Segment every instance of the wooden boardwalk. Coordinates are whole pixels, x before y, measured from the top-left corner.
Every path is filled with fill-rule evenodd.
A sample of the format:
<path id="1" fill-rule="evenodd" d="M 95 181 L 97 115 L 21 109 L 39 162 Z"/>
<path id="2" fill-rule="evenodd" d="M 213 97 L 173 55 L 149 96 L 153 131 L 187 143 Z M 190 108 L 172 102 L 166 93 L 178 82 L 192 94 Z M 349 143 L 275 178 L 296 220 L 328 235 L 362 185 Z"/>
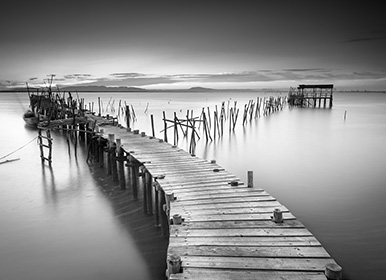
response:
<path id="1" fill-rule="evenodd" d="M 183 150 L 157 139 L 139 134 L 134 134 L 116 126 L 106 125 L 99 127 L 103 130 L 103 137 L 107 139 L 108 134 L 115 134 L 115 139 L 120 138 L 123 150 L 142 164 L 152 181 L 152 197 L 155 201 L 150 209 L 152 213 L 161 217 L 167 215 L 169 239 L 168 258 L 169 279 L 326 279 L 325 272 L 326 265 L 335 262 L 309 230 L 284 206 L 275 198 L 261 188 L 250 188 L 238 178 L 215 163 L 192 156 Z M 274 222 L 271 217 L 276 208 L 282 212 L 283 222 L 279 223 Z M 166 212 L 158 211 L 157 203 L 162 205 L 166 201 Z M 174 200 L 169 198 L 174 196 Z"/>

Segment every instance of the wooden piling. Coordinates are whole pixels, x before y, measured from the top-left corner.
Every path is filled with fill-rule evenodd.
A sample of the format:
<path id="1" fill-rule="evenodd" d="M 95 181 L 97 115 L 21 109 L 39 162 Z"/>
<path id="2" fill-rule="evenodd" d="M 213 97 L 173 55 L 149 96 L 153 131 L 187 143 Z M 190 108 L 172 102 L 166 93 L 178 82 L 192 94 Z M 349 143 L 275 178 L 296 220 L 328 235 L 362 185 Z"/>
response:
<path id="1" fill-rule="evenodd" d="M 334 263 L 327 263 L 325 267 L 325 275 L 328 280 L 341 280 L 342 278 L 342 267 Z"/>
<path id="2" fill-rule="evenodd" d="M 158 227 L 160 226 L 160 210 L 159 193 L 160 185 L 156 179 L 153 183 L 154 191 L 154 204 L 155 226 Z"/>
<path id="3" fill-rule="evenodd" d="M 153 139 L 155 136 L 155 132 L 154 123 L 153 114 L 151 114 L 150 118 L 151 116 L 151 121 L 152 135 Z"/>
<path id="4" fill-rule="evenodd" d="M 146 170 L 145 173 L 145 190 L 147 198 L 146 209 L 147 207 L 147 214 L 151 215 L 152 213 L 153 215 L 153 202 L 152 198 L 153 198 L 152 188 L 153 178 L 150 173 Z"/>
<path id="5" fill-rule="evenodd" d="M 121 189 L 124 190 L 126 189 L 126 183 L 124 169 L 124 162 L 126 161 L 126 157 L 124 156 L 124 152 L 121 146 L 121 139 L 117 138 L 116 141 L 117 146 L 116 148 L 118 156 L 116 159 L 118 161 L 118 165 L 119 181 Z"/>
<path id="6" fill-rule="evenodd" d="M 247 178 L 248 186 L 249 188 L 253 188 L 253 171 L 248 171 L 247 174 Z"/>
<path id="7" fill-rule="evenodd" d="M 169 236 L 169 225 L 168 218 L 166 210 L 166 201 L 164 189 L 160 188 L 160 206 L 159 204 L 160 210 L 160 215 L 161 225 L 162 235 L 166 237 Z"/>

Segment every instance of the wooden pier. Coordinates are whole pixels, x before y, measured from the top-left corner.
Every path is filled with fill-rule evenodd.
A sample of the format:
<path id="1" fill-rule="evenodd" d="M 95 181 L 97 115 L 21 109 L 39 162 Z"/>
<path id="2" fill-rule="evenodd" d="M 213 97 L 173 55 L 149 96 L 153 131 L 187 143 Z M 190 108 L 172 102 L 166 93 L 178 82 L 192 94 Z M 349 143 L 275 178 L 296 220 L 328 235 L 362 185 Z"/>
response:
<path id="1" fill-rule="evenodd" d="M 114 118 L 102 117 L 85 109 L 84 100 L 74 100 L 70 94 L 68 100 L 53 94 L 49 87 L 48 94 L 30 96 L 31 102 L 39 106 L 32 110 L 52 117 L 38 124 L 42 164 L 46 161 L 51 164 L 52 139 L 50 129 L 66 131 L 67 140 L 74 135 L 76 152 L 77 137 L 87 141 L 88 151 L 87 161 L 107 167 L 107 174 L 117 181 L 122 189 L 130 188 L 134 199 L 142 195 L 144 213 L 155 216 L 155 226 L 160 227 L 163 235 L 170 240 L 167 253 L 166 276 L 169 280 L 190 279 L 302 279 L 342 279 L 342 269 L 331 257 L 319 242 L 289 210 L 263 189 L 253 186 L 253 173 L 249 171 L 247 184 L 217 164 L 215 160 L 209 161 L 193 156 L 194 150 L 189 153 L 166 142 L 167 121 L 164 113 L 165 131 L 165 140 L 147 136 L 138 130 L 131 131 L 129 121 L 131 114 L 126 105 L 127 128 L 117 124 Z M 282 106 L 283 100 L 271 98 L 266 102 L 257 100 L 255 110 L 253 101 L 244 106 L 243 126 L 254 114 L 260 116 L 260 105 L 264 104 L 264 114 L 273 112 Z M 310 103 L 304 92 L 298 96 L 289 96 L 288 102 L 295 102 L 291 105 Z M 330 96 L 316 93 L 313 98 L 314 106 L 324 98 L 324 104 L 329 97 L 332 107 L 332 92 Z M 230 110 L 233 128 L 237 120 L 238 110 L 235 102 L 234 110 Z M 218 132 L 223 130 L 223 104 L 220 116 L 221 126 L 218 126 Z M 333 89 L 329 86 L 323 87 L 319 85 L 319 89 Z M 175 115 L 174 127 L 177 132 L 177 120 Z M 45 156 L 44 148 L 48 149 L 48 156 Z M 309 87 L 299 87 L 299 92 Z M 204 127 L 207 120 L 203 114 Z M 51 105 L 45 106 L 40 105 L 47 102 Z M 217 109 L 213 118 L 217 119 Z M 210 136 L 206 128 L 207 140 Z M 46 137 L 41 133 L 45 129 Z M 32 102 L 35 97 L 39 102 Z"/>
<path id="2" fill-rule="evenodd" d="M 170 279 L 324 279 L 342 279 L 342 270 L 307 228 L 283 205 L 263 189 L 253 186 L 253 174 L 248 171 L 248 183 L 244 184 L 241 180 L 214 162 L 198 158 L 175 146 L 153 137 L 149 137 L 137 130 L 129 133 L 126 128 L 107 124 L 98 126 L 99 117 L 94 117 L 98 131 L 92 139 L 95 143 L 93 153 L 94 161 L 107 162 L 109 174 L 118 180 L 122 188 L 131 188 L 134 198 L 143 193 L 143 212 L 155 216 L 155 225 L 161 227 L 163 235 L 169 239 L 166 276 Z M 103 149 L 97 148 L 103 146 L 102 142 L 108 144 Z"/>
<path id="3" fill-rule="evenodd" d="M 323 106 L 325 109 L 328 101 L 328 107 L 331 108 L 333 104 L 333 84 L 328 84 L 308 85 L 302 84 L 297 87 L 297 89 L 291 87 L 288 97 L 288 103 L 290 106 L 309 107 L 314 107 L 314 108 Z"/>

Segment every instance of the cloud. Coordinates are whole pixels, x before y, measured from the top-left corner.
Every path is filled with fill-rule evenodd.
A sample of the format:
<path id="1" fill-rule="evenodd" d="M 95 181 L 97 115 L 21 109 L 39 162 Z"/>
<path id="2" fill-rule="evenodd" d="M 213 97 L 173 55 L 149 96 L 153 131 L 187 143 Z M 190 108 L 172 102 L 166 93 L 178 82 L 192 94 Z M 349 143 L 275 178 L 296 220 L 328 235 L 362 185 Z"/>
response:
<path id="1" fill-rule="evenodd" d="M 295 83 L 308 80 L 311 81 L 330 82 L 342 79 L 348 80 L 361 79 L 378 79 L 386 77 L 386 73 L 368 72 L 346 72 L 334 69 L 316 68 L 287 68 L 285 69 L 267 69 L 252 71 L 231 72 L 217 73 L 198 73 L 188 74 L 184 73 L 178 74 L 161 75 L 138 73 L 112 73 L 105 77 L 84 80 L 82 84 L 93 85 L 118 86 L 134 86 L 141 87 L 174 84 L 209 84 L 214 85 L 223 83 L 234 84 L 237 88 L 237 84 L 243 84 L 261 82 L 290 81 Z"/>
<path id="2" fill-rule="evenodd" d="M 119 79 L 126 78 L 135 78 L 146 77 L 146 75 L 141 73 L 132 73 L 128 72 L 130 73 L 115 73 L 109 74 L 112 76 L 116 78 L 121 78 Z"/>
<path id="3" fill-rule="evenodd" d="M 93 76 L 90 74 L 67 74 L 62 77 L 65 79 L 76 79 L 80 80 L 84 79 L 88 79 Z M 55 80 L 57 80 L 56 77 Z"/>

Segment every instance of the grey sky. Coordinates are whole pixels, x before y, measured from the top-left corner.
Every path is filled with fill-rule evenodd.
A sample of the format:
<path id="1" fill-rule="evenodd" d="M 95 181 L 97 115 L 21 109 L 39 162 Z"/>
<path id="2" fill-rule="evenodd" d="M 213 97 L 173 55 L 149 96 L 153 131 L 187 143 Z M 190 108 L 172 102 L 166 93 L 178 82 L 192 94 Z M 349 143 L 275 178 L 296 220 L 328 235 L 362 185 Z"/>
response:
<path id="1" fill-rule="evenodd" d="M 305 82 L 334 82 L 341 86 L 353 85 L 372 88 L 386 87 L 386 31 L 380 2 L 369 3 L 336 1 L 173 1 L 13 1 L 3 6 L 0 21 L 0 87 L 25 83 L 32 77 L 37 83 L 51 73 L 56 74 L 57 82 L 62 84 L 79 83 L 137 86 L 153 88 L 163 88 L 195 86 L 202 84 L 214 87 L 250 88 L 262 86 L 287 85 Z M 118 77 L 113 73 L 137 73 L 137 76 Z M 314 69 L 324 69 L 317 73 Z"/>

